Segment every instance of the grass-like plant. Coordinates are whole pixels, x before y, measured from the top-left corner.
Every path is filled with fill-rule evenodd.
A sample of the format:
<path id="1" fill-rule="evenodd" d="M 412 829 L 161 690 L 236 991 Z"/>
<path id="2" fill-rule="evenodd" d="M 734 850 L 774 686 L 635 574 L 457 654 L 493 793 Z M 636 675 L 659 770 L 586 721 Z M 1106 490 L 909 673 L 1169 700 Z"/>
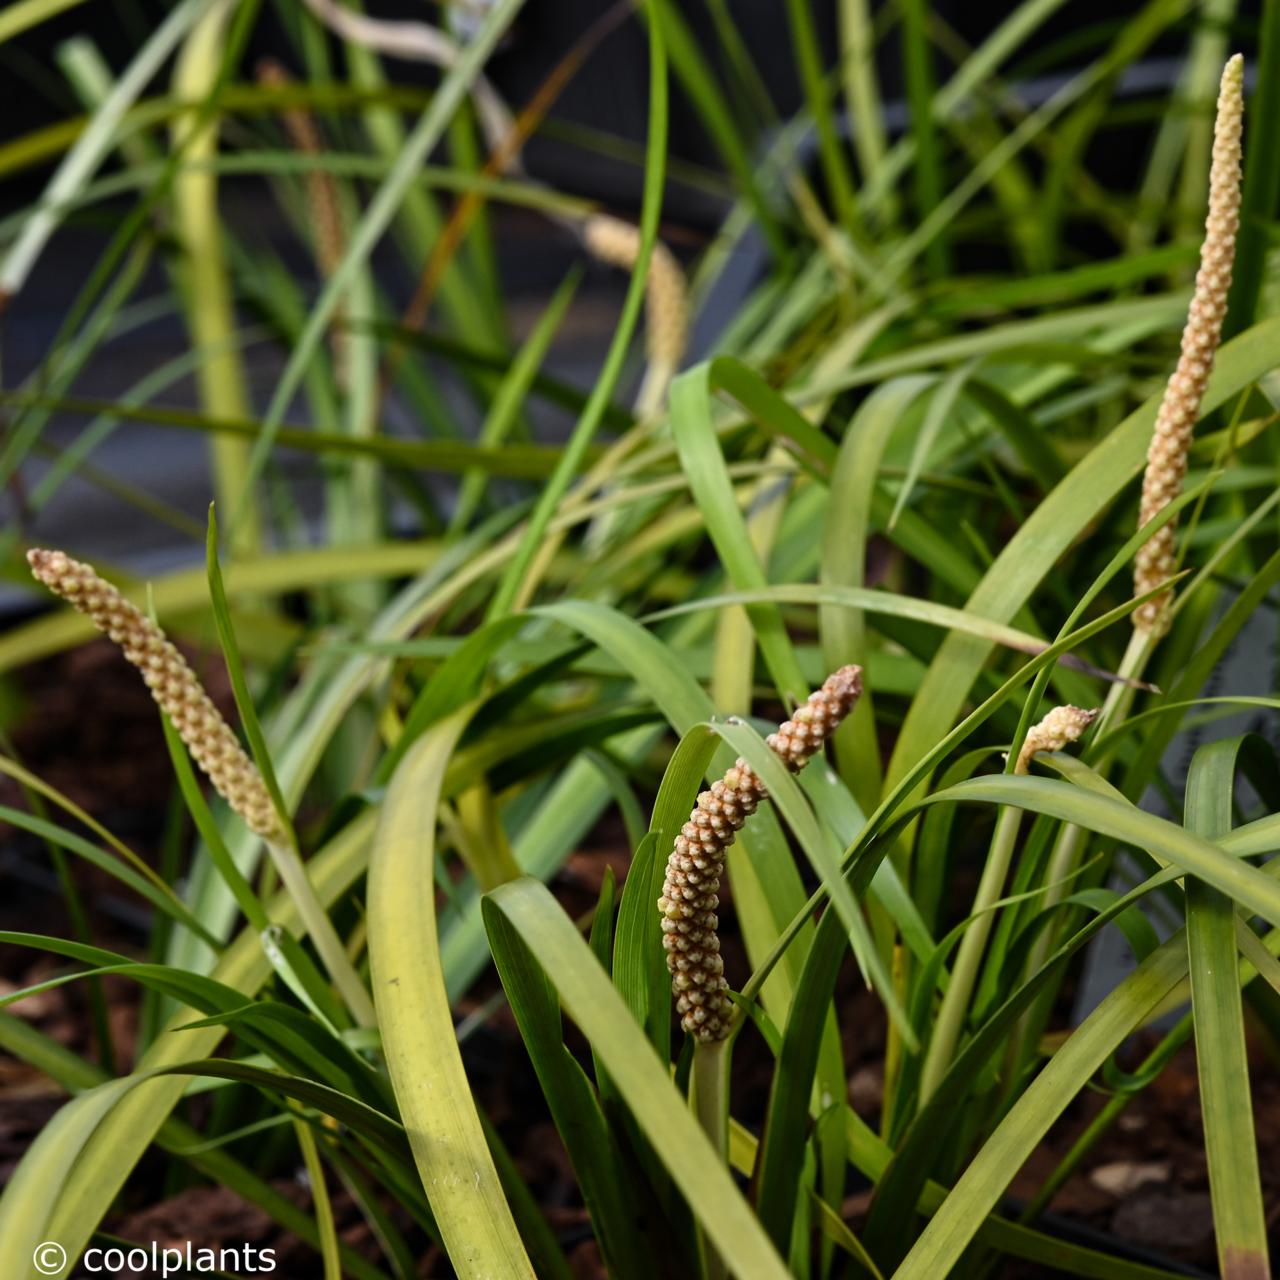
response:
<path id="1" fill-rule="evenodd" d="M 0 1008 L 0 1044 L 69 1094 L 0 1195 L 0 1277 L 27 1275 L 42 1240 L 77 1254 L 129 1203 L 189 1176 L 235 1192 L 313 1248 L 324 1277 L 571 1277 L 573 1269 L 491 1112 L 472 1037 L 489 1020 L 538 1089 L 569 1158 L 601 1268 L 613 1277 L 935 1277 L 1034 1273 L 1158 1280 L 1174 1263 L 1066 1238 L 1046 1210 L 1182 1045 L 1194 1041 L 1219 1271 L 1234 1280 L 1268 1275 L 1270 1241 L 1249 1077 L 1280 1041 L 1279 766 L 1264 735 L 1217 732 L 1228 714 L 1274 725 L 1274 678 L 1214 689 L 1226 656 L 1275 624 L 1280 17 L 1268 4 L 1259 27 L 1153 0 L 1120 27 L 1051 35 L 1056 4 L 1026 0 L 973 48 L 924 4 L 837 6 L 840 57 L 828 68 L 810 7 L 784 5 L 803 109 L 781 119 L 728 5 L 709 3 L 713 48 L 670 0 L 645 0 L 649 85 L 644 153 L 555 119 L 555 96 L 629 14 L 620 7 L 572 38 L 530 102 L 506 104 L 485 71 L 521 0 L 495 0 L 470 38 L 325 0 L 276 5 L 290 55 L 260 70 L 250 58 L 260 6 L 183 0 L 114 72 L 86 37 L 60 49 L 59 66 L 84 113 L 0 146 L 0 179 L 49 167 L 43 198 L 0 222 L 4 324 L 20 325 L 65 223 L 110 220 L 107 246 L 34 370 L 4 382 L 0 477 L 23 502 L 2 543 L 14 581 L 38 580 L 70 603 L 0 633 L 4 678 L 104 631 L 139 669 L 161 708 L 177 799 L 197 834 L 167 875 L 5 750 L 0 767 L 25 799 L 2 812 L 67 871 L 68 937 L 3 932 L 5 946 L 57 957 L 53 975 L 0 1001 L 81 982 L 98 1042 L 83 1055 Z M 533 322 L 515 327 L 494 250 L 507 204 L 542 215 L 559 246 L 631 277 L 588 390 L 546 372 L 581 283 L 577 262 Z M 41 551 L 42 519 L 72 477 L 103 487 L 205 560 L 138 589 L 86 545 Z M 207 440 L 216 526 L 95 468 L 94 451 L 122 425 Z M 644 191 L 634 220 L 540 183 L 521 153 L 538 130 L 638 168 Z M 80 393 L 88 362 L 140 327 L 169 318 L 191 345 L 110 403 Z M 154 936 L 119 951 L 99 947 L 73 865 L 82 859 L 146 902 Z M 1066 995 L 1093 938 L 1122 929 L 1137 962 L 1075 1026 Z M 629 855 L 622 889 L 608 874 L 587 916 L 568 911 L 560 871 L 594 831 Z M 724 219 L 696 255 L 677 258 L 662 207 L 678 183 L 722 200 Z M 247 750 L 200 686 L 182 646 L 211 643 L 229 670 Z M 1187 59 L 1172 95 L 1119 99 L 1126 70 L 1180 39 Z M 667 133 L 673 89 L 696 115 L 718 159 L 714 170 L 677 158 Z M 847 1047 L 885 1040 L 876 1115 L 849 1104 Z M 141 990 L 137 1046 L 113 1043 L 99 980 L 110 973 Z M 300 253 L 237 216 L 232 180 L 270 193 Z M 877 81 L 889 48 L 901 47 L 910 124 L 895 135 Z M 691 363 L 688 337 L 750 260 L 759 268 Z M 39 0 L 0 13 L 0 41 L 21 40 L 67 3 Z M 283 459 L 303 457 L 323 480 L 318 518 L 304 519 Z M 1126 131 L 1142 131 L 1145 168 L 1118 176 L 1097 159 Z M 281 353 L 279 377 L 255 405 L 244 360 L 257 346 Z M 361 1251 L 339 1240 L 339 1196 L 377 1245 Z M 1050 1171 L 1021 1201 L 1006 1192 L 1037 1151 Z M 313 1191 L 302 1209 L 272 1179 L 300 1167 Z M 46 430 L 54 416 L 86 423 L 69 445 Z M 396 70 L 406 60 L 438 69 L 431 87 Z M 548 412 L 564 419 L 563 445 L 539 437 Z M 173 404 L 194 374 L 197 408 Z M 414 284 L 407 308 L 386 266 Z"/>

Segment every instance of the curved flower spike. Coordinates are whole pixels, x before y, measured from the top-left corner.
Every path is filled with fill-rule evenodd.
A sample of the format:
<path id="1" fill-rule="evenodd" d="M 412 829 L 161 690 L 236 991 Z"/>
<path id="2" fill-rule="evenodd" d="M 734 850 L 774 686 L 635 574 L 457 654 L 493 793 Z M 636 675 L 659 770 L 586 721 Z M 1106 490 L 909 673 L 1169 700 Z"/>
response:
<path id="1" fill-rule="evenodd" d="M 741 757 L 722 779 L 700 795 L 669 856 L 662 897 L 658 901 L 668 966 L 683 1028 L 701 1041 L 722 1040 L 728 1035 L 732 1003 L 727 995 L 718 934 L 718 892 L 726 854 L 738 830 L 768 794 L 756 773 Z M 857 702 L 862 690 L 861 668 L 853 664 L 836 671 L 766 742 L 791 772 L 798 772 L 832 735 Z"/>
<path id="2" fill-rule="evenodd" d="M 66 600 L 120 647 L 125 657 L 140 671 L 155 701 L 167 714 L 195 760 L 225 800 L 254 831 L 265 838 L 281 839 L 282 833 L 278 816 L 262 777 L 180 653 L 155 623 L 91 568 L 60 551 L 33 549 L 26 555 L 34 576 L 52 591 Z"/>

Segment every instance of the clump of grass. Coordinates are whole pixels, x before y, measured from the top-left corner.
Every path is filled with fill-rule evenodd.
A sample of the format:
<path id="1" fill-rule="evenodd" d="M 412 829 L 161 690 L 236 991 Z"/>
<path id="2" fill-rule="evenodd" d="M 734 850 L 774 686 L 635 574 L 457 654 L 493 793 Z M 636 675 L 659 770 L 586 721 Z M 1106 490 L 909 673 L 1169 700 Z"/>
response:
<path id="1" fill-rule="evenodd" d="M 121 421 L 198 432 L 253 454 L 218 480 L 244 508 L 224 585 L 210 529 L 208 584 L 180 571 L 154 583 L 155 622 L 58 552 L 33 559 L 138 659 L 195 760 L 234 807 L 210 810 L 180 749 L 174 764 L 201 843 L 168 849 L 160 877 L 92 817 L 1 755 L 34 802 L 10 821 L 115 875 L 161 914 L 146 964 L 60 937 L 3 936 L 68 964 L 47 986 L 106 969 L 147 992 L 136 1068 L 111 1078 L 0 1010 L 0 1041 L 77 1095 L 32 1145 L 0 1203 L 0 1275 L 23 1274 L 40 1239 L 83 1248 L 153 1145 L 267 1211 L 319 1250 L 328 1276 L 409 1276 L 436 1247 L 457 1275 L 572 1276 L 566 1253 L 486 1115 L 467 1041 L 505 998 L 574 1169 L 589 1224 L 612 1280 L 984 1276 L 1004 1257 L 1112 1280 L 1152 1271 L 1047 1234 L 1033 1220 L 1151 1073 L 1130 1076 L 1013 1225 L 999 1211 L 1008 1181 L 1077 1096 L 1113 1076 L 1133 1035 L 1189 991 L 1193 1009 L 1150 1057 L 1158 1067 L 1195 1031 L 1213 1209 L 1224 1275 L 1266 1274 L 1266 1212 L 1256 1161 L 1241 1003 L 1250 983 L 1274 976 L 1280 896 L 1275 880 L 1275 751 L 1251 737 L 1215 741 L 1193 753 L 1182 812 L 1166 820 L 1138 807 L 1156 784 L 1178 727 L 1234 709 L 1273 713 L 1269 687 L 1203 697 L 1212 670 L 1280 579 L 1280 560 L 1263 536 L 1280 504 L 1266 383 L 1280 349 L 1280 319 L 1236 313 L 1242 338 L 1218 348 L 1238 180 L 1241 62 L 1223 75 L 1202 267 L 1175 374 L 1151 434 L 1147 373 L 1166 368 L 1186 303 L 1172 288 L 1198 247 L 1184 242 L 1082 263 L 1081 246 L 1130 244 L 1135 191 L 1090 168 L 1098 132 L 1135 118 L 1109 98 L 1153 40 L 1178 38 L 1169 6 L 1153 6 L 1082 67 L 1082 41 L 1025 50 L 1038 6 L 1026 4 L 952 68 L 955 35 L 908 6 L 912 133 L 879 138 L 874 25 L 857 2 L 843 6 L 844 76 L 824 76 L 819 31 L 791 6 L 806 112 L 780 122 L 726 5 L 712 6 L 722 58 L 712 58 L 669 0 L 645 3 L 651 54 L 644 238 L 680 219 L 675 181 L 725 199 L 725 223 L 685 272 L 657 239 L 589 393 L 544 368 L 573 299 L 577 264 L 522 344 L 497 271 L 504 201 L 568 227 L 583 250 L 635 275 L 643 238 L 633 225 L 534 180 L 519 154 L 569 75 L 629 8 L 617 5 L 575 43 L 529 104 L 503 104 L 483 67 L 519 0 L 496 0 L 471 43 L 315 0 L 285 23 L 292 84 L 242 73 L 254 7 L 179 5 L 119 80 L 80 48 L 77 89 L 98 114 L 0 148 L 0 175 L 71 148 L 41 205 L 4 223 L 15 244 L 0 271 L 12 305 L 52 230 L 69 211 L 137 194 L 137 205 L 30 381 L 4 389 L 0 479 L 15 493 L 31 456 L 56 454 L 23 513 L 35 521 L 69 475 L 101 483 L 92 454 Z M 107 406 L 73 398 L 87 359 L 168 310 L 187 314 L 197 343 Z M 1092 937 L 1118 921 L 1141 960 L 1079 1027 L 1056 1026 L 1059 989 Z M 621 896 L 607 876 L 587 932 L 545 886 L 593 833 L 621 831 L 632 860 Z M 1199 191 L 1208 104 L 1189 101 L 1161 127 L 1141 194 Z M 252 752 L 219 718 L 166 636 L 213 615 Z M 813 759 L 859 695 L 859 669 L 841 669 L 768 740 L 785 769 L 729 713 L 808 689 L 853 654 L 871 686 L 831 763 Z M 679 81 L 724 164 L 722 173 L 665 160 L 667 74 Z M 267 342 L 292 355 L 263 417 L 218 373 L 243 345 Z M 233 202 L 244 181 L 285 189 L 305 255 L 284 254 Z M 0 635 L 0 668 L 11 668 L 91 633 L 69 610 Z M 697 308 L 737 271 L 744 289 L 707 360 L 679 374 Z M 848 1104 L 849 1050 L 864 1058 L 887 1026 L 878 1131 Z M 303 521 L 276 444 L 319 461 L 328 500 L 319 521 Z M 730 993 L 720 953 L 719 888 L 729 862 L 746 979 Z M 613 401 L 643 294 L 648 370 L 636 412 Z M 1042 105 L 1000 83 L 1025 52 L 1067 75 Z M 1193 85 L 1211 85 L 1226 49 L 1218 13 L 1192 31 Z M 153 298 L 149 264 L 172 226 L 196 271 Z M 761 1107 L 729 1092 L 729 1057 L 748 1048 L 772 1075 Z M 349 1192 L 379 1253 L 344 1247 L 323 1185 Z M 192 537 L 191 522 L 117 477 L 111 492 Z M 194 1076 L 220 1088 L 196 1131 L 175 1114 Z M 1186 931 L 1159 945 L 1137 909 L 1151 900 L 1183 916 Z M 546 403 L 578 419 L 566 448 L 534 443 Z M 247 883 L 265 840 L 287 892 L 260 900 Z M 1168 521 L 1142 550 L 1124 509 L 1148 453 L 1139 522 Z M 67 453 L 43 430 L 52 412 L 94 415 Z M 307 1212 L 272 1189 L 302 1163 L 318 1193 Z M 154 402 L 194 373 L 206 391 L 199 413 Z M 438 64 L 440 83 L 399 82 L 383 55 Z M 1251 152 L 1274 151 L 1279 116 L 1251 107 Z M 185 40 L 175 95 L 139 96 Z M 864 1226 L 844 1214 L 854 1174 L 875 1187 Z M 290 813 L 302 795 L 317 849 L 303 865 Z M 879 1005 L 843 1001 L 854 972 L 869 979 Z M 1121 848 L 1141 869 L 1132 886 L 1108 879 Z M 1175 540 L 1196 571 L 1169 596 Z M 1273 202 L 1251 187 L 1252 231 L 1264 232 Z M 855 105 L 858 151 L 845 155 L 840 110 Z M 955 900 L 964 862 L 980 879 L 972 904 Z M 577 140 L 625 165 L 627 149 L 586 134 Z M 1232 402 L 1231 432 L 1192 428 Z M 801 142 L 816 126 L 823 192 Z M 471 999 L 492 960 L 503 991 Z M 414 303 L 396 318 L 398 285 L 418 279 Z M 1258 69 L 1264 89 L 1280 75 L 1276 51 Z M 250 700 L 241 656 L 265 678 Z"/>

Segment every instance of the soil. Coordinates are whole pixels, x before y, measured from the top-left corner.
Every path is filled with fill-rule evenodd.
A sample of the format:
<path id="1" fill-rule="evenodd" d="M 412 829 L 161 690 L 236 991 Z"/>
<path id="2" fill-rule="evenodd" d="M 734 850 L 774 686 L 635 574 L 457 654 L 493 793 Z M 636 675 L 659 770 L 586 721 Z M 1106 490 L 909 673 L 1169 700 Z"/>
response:
<path id="1" fill-rule="evenodd" d="M 98 641 L 23 672 L 24 707 L 11 732 L 17 757 L 156 864 L 164 836 L 171 770 L 154 709 L 140 681 L 107 643 Z M 1188 1045 L 1130 1106 L 1080 1171 L 1058 1194 L 1044 1228 L 1068 1225 L 1078 1243 L 1133 1250 L 1133 1257 L 1203 1275 L 1216 1273 L 1193 1046 Z M 567 1157 L 547 1114 L 510 1011 L 500 1004 L 466 1046 L 467 1063 L 478 1094 L 581 1280 L 597 1280 L 605 1275 Z M 182 1184 L 168 1182 L 173 1161 L 153 1155 L 145 1159 L 103 1230 L 126 1241 L 192 1242 L 196 1249 L 249 1244 L 276 1250 L 277 1274 L 300 1280 L 323 1275 L 318 1255 L 237 1195 L 192 1177 Z M 69 935 L 69 922 L 42 843 L 12 826 L 0 826 L 0 861 L 10 890 L 0 902 L 0 928 Z M 878 1002 L 848 971 L 840 984 L 850 1104 L 873 1125 L 879 1122 L 885 1027 Z M 60 1089 L 26 1063 L 0 1053 L 0 1181 L 7 1181 L 19 1157 L 65 1099 Z M 619 822 L 609 818 L 591 833 L 551 886 L 571 915 L 584 918 L 594 906 L 607 867 L 623 882 L 627 867 L 626 838 Z M 145 954 L 147 914 L 106 875 L 75 859 L 74 875 L 90 911 L 96 944 L 137 956 Z M 9 1006 L 14 1013 L 77 1053 L 97 1061 L 83 983 L 71 983 Z M 1265 1198 L 1273 1227 L 1280 1216 L 1280 1083 L 1256 1045 L 1254 1097 Z M 1100 1093 L 1085 1093 L 1011 1184 L 1006 1210 L 1016 1212 L 1104 1103 Z M 743 1036 L 734 1059 L 734 1112 L 750 1122 L 763 1115 L 772 1065 L 758 1036 Z M 139 1009 L 137 985 L 109 978 L 104 986 L 117 1062 L 126 1068 L 133 1058 Z M 24 948 L 0 946 L 0 990 L 16 990 L 57 972 L 57 961 Z M 372 1260 L 379 1259 L 377 1244 L 354 1200 L 335 1178 L 329 1188 L 342 1240 Z M 305 1210 L 311 1197 L 293 1145 L 279 1144 L 271 1185 Z M 851 1178 L 844 1212 L 855 1232 L 866 1214 L 870 1190 Z M 746 960 L 732 932 L 732 905 L 727 906 L 726 964 L 730 975 L 745 972 Z M 424 1251 L 417 1274 L 446 1278 L 449 1264 L 436 1250 Z M 464 1014 L 480 1007 L 499 988 L 490 974 L 459 1009 Z M 11 780 L 0 777 L 0 804 L 26 807 L 20 790 Z M 1047 1273 L 1010 1262 L 1000 1274 L 1018 1280 Z M 1132 1044 L 1122 1065 L 1134 1067 L 1153 1041 Z M 207 671 L 216 700 L 229 703 L 225 682 Z M 206 1103 L 189 1109 L 188 1118 L 199 1125 Z"/>

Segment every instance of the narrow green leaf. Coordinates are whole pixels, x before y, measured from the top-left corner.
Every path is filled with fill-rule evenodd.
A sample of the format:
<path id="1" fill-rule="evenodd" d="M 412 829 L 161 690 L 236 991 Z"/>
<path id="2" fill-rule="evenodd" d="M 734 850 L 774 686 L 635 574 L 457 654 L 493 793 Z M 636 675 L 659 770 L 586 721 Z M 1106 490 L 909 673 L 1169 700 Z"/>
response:
<path id="1" fill-rule="evenodd" d="M 1186 930 L 1201 1104 L 1218 1258 L 1223 1280 L 1251 1280 L 1269 1275 L 1267 1219 L 1262 1195 L 1245 1036 L 1236 935 L 1237 911 L 1231 897 L 1190 876 L 1186 882 Z M 1197 749 L 1188 772 L 1185 818 L 1189 831 L 1212 841 L 1232 827 L 1236 772 L 1241 753 L 1247 749 L 1271 751 L 1260 739 L 1236 738 L 1209 744 Z"/>
<path id="2" fill-rule="evenodd" d="M 636 1215 L 625 1188 L 624 1163 L 617 1158 L 616 1140 L 610 1133 L 600 1103 L 582 1068 L 564 1044 L 560 1010 L 555 991 L 538 962 L 522 942 L 518 934 L 500 913 L 485 911 L 485 923 L 497 969 L 558 1130 L 565 1143 L 594 1226 L 600 1238 L 610 1275 L 639 1278 L 654 1274 L 658 1264 L 637 1228 Z M 599 1051 L 593 1044 L 593 1055 L 599 1060 Z"/>
<path id="3" fill-rule="evenodd" d="M 818 582 L 824 588 L 864 590 L 868 541 L 872 532 L 873 506 L 884 451 L 908 409 L 934 380 L 917 374 L 882 384 L 862 403 L 845 432 L 831 473 Z M 856 709 L 835 735 L 838 765 L 865 812 L 879 802 L 882 776 L 874 713 L 874 689 L 866 689 Z M 824 657 L 832 670 L 847 662 L 863 663 L 869 648 L 863 611 L 827 606 L 819 610 L 819 627 Z M 888 523 L 892 526 L 901 506 L 896 505 Z M 899 504 L 905 499 L 909 479 L 900 493 Z"/>
<path id="4" fill-rule="evenodd" d="M 575 270 L 568 273 L 519 351 L 499 386 L 478 436 L 478 447 L 492 449 L 502 448 L 544 360 L 549 347 L 559 329 L 580 280 L 580 272 Z M 449 522 L 449 532 L 456 532 L 467 527 L 483 495 L 487 477 L 486 472 L 477 468 L 466 471 L 460 480 L 454 511 Z"/>
<path id="5" fill-rule="evenodd" d="M 162 724 L 169 753 L 185 804 L 217 870 L 249 924 L 259 931 L 266 929 L 269 923 L 264 908 L 229 852 L 198 783 L 187 751 L 167 715 L 162 713 Z"/>
<path id="6" fill-rule="evenodd" d="M 370 861 L 368 900 L 370 951 L 375 999 L 387 1065 L 422 1181 L 452 1262 L 461 1277 L 534 1276 L 493 1163 L 457 1047 L 438 946 L 433 865 L 438 804 L 445 767 L 474 710 L 466 706 L 426 731 L 400 764 L 388 790 Z"/>
<path id="7" fill-rule="evenodd" d="M 787 0 L 787 12 L 791 33 L 794 57 L 817 135 L 823 171 L 838 219 L 851 232 L 855 221 L 853 182 L 847 157 L 841 142 L 833 108 L 833 84 L 821 65 L 818 39 L 813 16 L 806 0 Z"/>
<path id="8" fill-rule="evenodd" d="M 738 590 L 757 590 L 769 585 L 749 536 L 730 481 L 712 419 L 715 385 L 713 364 L 701 364 L 677 377 L 670 387 L 670 411 L 673 434 L 680 453 L 681 463 L 707 528 L 730 580 Z M 747 608 L 771 676 L 784 699 L 793 704 L 801 702 L 808 692 L 777 608 L 769 605 L 754 605 Z"/>
<path id="9" fill-rule="evenodd" d="M 934 212 L 941 198 L 943 183 L 933 105 L 936 94 L 933 70 L 933 52 L 927 28 L 928 7 L 920 0 L 905 0 L 902 11 L 902 43 L 905 81 L 910 109 L 911 131 L 916 150 L 914 172 L 916 221 L 921 224 Z M 930 273 L 937 277 L 944 277 L 950 269 L 950 256 L 945 236 L 941 233 L 927 243 L 926 259 Z"/>
<path id="10" fill-rule="evenodd" d="M 485 913 L 501 915 L 546 972 L 563 1005 L 600 1056 L 640 1126 L 731 1272 L 741 1280 L 784 1280 L 786 1269 L 671 1081 L 666 1065 L 661 1062 L 570 920 L 541 883 L 524 877 L 492 891 L 485 899 Z"/>
<path id="11" fill-rule="evenodd" d="M 324 1280 L 342 1280 L 342 1266 L 339 1254 L 337 1233 L 323 1167 L 313 1132 L 305 1121 L 294 1118 L 294 1130 L 302 1153 L 312 1197 L 313 1213 L 318 1226 L 321 1251 L 324 1267 Z"/>
<path id="12" fill-rule="evenodd" d="M 922 805 L 970 800 L 1011 805 L 1050 816 L 1149 851 L 1183 871 L 1195 875 L 1232 897 L 1241 906 L 1280 927 L 1280 884 L 1272 877 L 1173 822 L 1136 809 L 1129 803 L 1046 778 L 994 775 L 967 780 L 924 798 Z"/>
<path id="13" fill-rule="evenodd" d="M 756 1200 L 760 1221 L 782 1254 L 790 1257 L 797 1218 L 797 1198 L 803 1187 L 802 1173 L 808 1136 L 806 1122 L 825 1023 L 848 938 L 837 913 L 828 911 L 819 925 L 792 1003 L 771 1087 L 760 1156 Z"/>

